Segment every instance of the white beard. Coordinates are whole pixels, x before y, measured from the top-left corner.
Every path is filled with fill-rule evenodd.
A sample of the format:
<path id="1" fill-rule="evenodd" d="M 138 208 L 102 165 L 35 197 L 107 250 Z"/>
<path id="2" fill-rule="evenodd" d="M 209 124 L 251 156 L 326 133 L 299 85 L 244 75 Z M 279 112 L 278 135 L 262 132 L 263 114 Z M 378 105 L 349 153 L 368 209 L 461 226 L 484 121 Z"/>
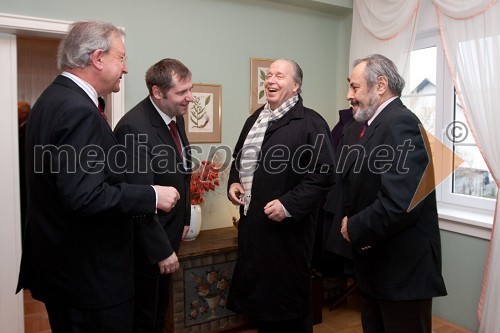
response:
<path id="1" fill-rule="evenodd" d="M 379 104 L 377 104 L 376 96 L 373 92 L 370 96 L 369 104 L 368 104 L 367 108 L 363 109 L 359 107 L 359 103 L 358 105 L 358 109 L 353 115 L 354 119 L 358 122 L 364 123 L 365 122 L 372 118 L 376 111 L 379 106 Z"/>

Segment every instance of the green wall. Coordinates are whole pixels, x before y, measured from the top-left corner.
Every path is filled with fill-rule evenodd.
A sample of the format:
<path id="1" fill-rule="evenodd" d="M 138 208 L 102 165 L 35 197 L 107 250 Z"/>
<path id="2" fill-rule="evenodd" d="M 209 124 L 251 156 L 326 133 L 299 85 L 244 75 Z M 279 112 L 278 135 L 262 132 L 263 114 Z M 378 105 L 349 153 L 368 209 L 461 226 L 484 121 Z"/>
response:
<path id="1" fill-rule="evenodd" d="M 223 84 L 223 142 L 234 144 L 240 128 L 249 111 L 249 72 L 250 57 L 274 58 L 284 57 L 296 60 L 304 71 L 303 97 L 306 105 L 320 111 L 332 124 L 336 119 L 334 110 L 345 106 L 346 78 L 349 70 L 348 59 L 351 18 L 338 17 L 312 10 L 270 1 L 254 0 L 155 0 L 127 2 L 114 0 L 75 2 L 60 0 L 35 1 L 31 0 L 1 0 L 0 12 L 72 21 L 83 19 L 98 19 L 108 21 L 125 28 L 129 73 L 125 78 L 126 93 L 125 102 L 127 111 L 147 94 L 144 82 L 144 73 L 150 65 L 164 57 L 178 58 L 193 71 L 193 82 Z"/>
<path id="2" fill-rule="evenodd" d="M 482 286 L 484 273 L 484 269 L 489 245 L 489 241 L 447 231 L 441 231 L 443 266 L 443 275 L 446 285 L 448 293 L 446 297 L 435 298 L 433 304 L 433 313 L 438 316 L 462 327 L 470 329 L 474 332 L 478 332 L 479 324 L 477 314 L 478 304 Z"/>
<path id="3" fill-rule="evenodd" d="M 147 95 L 144 79 L 145 72 L 150 65 L 165 57 L 177 58 L 187 65 L 193 73 L 193 83 L 222 84 L 222 144 L 233 148 L 245 119 L 249 116 L 250 57 L 269 58 L 285 57 L 296 60 L 304 71 L 303 94 L 305 105 L 319 111 L 332 127 L 337 120 L 337 110 L 348 105 L 345 98 L 349 68 L 348 60 L 351 20 L 350 14 L 341 16 L 277 2 L 258 0 L 195 0 L 101 1 L 69 2 L 65 0 L 1 0 L 0 11 L 6 13 L 72 21 L 84 19 L 97 19 L 111 22 L 125 28 L 127 34 L 126 41 L 129 74 L 125 78 L 125 109 L 128 110 Z M 202 229 L 231 226 L 233 217 L 238 213 L 225 197 L 224 183 L 215 193 L 210 193 L 203 209 L 203 220 Z M 208 149 L 206 144 L 201 158 L 207 155 Z"/>
<path id="4" fill-rule="evenodd" d="M 351 17 L 336 16 L 326 13 L 270 1 L 254 0 L 154 0 L 129 2 L 113 0 L 104 1 L 69 2 L 65 0 L 0 0 L 0 12 L 5 13 L 71 21 L 83 19 L 98 19 L 112 22 L 125 28 L 129 72 L 125 80 L 125 109 L 130 109 L 147 94 L 144 82 L 144 73 L 151 64 L 165 57 L 177 58 L 186 64 L 193 73 L 193 82 L 222 84 L 222 143 L 232 148 L 249 111 L 249 66 L 251 57 L 273 58 L 284 57 L 296 60 L 304 70 L 303 96 L 306 105 L 320 112 L 332 127 L 337 119 L 337 110 L 347 106 L 345 99 L 347 87 L 346 80 L 350 67 L 348 59 L 351 25 Z M 482 282 L 488 241 L 444 231 L 442 235 L 443 257 L 443 271 L 449 295 L 434 300 L 434 314 L 477 332 L 477 308 Z M 224 184 L 214 193 L 210 193 L 203 207 L 203 229 L 230 226 L 232 222 L 231 217 L 237 215 L 236 209 L 226 200 Z"/>

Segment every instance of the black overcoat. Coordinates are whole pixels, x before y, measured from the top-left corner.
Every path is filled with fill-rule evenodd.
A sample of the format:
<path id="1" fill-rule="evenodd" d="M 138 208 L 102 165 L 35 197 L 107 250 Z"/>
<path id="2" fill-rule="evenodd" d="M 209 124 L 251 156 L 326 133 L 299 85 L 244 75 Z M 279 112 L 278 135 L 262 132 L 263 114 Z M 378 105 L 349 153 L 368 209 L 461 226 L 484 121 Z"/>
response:
<path id="1" fill-rule="evenodd" d="M 252 189 L 252 198 L 247 215 L 243 215 L 241 206 L 238 234 L 238 258 L 230 289 L 229 306 L 234 311 L 248 314 L 257 319 L 264 320 L 286 320 L 306 316 L 310 310 L 311 292 L 310 288 L 311 274 L 311 264 L 318 205 L 333 183 L 333 149 L 328 125 L 320 115 L 312 110 L 304 107 L 301 97 L 295 106 L 267 130 L 262 146 L 260 159 L 254 175 Z M 246 137 L 263 108 L 248 117 L 235 148 L 228 186 L 239 181 L 238 169 L 239 155 Z M 264 205 L 275 199 L 279 199 L 292 216 L 280 222 L 269 220 L 264 212 Z"/>

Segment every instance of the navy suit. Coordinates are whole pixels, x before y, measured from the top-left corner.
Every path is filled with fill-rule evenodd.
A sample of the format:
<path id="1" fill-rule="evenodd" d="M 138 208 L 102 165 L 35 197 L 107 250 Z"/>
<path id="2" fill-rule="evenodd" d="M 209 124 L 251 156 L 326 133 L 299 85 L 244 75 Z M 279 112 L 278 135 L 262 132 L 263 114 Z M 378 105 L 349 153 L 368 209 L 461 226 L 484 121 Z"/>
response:
<path id="1" fill-rule="evenodd" d="M 328 198 L 325 208 L 334 212 L 334 220 L 327 248 L 333 252 L 353 258 L 356 280 L 362 293 L 367 296 L 378 300 L 393 301 L 428 299 L 433 297 L 446 295 L 446 290 L 441 273 L 441 248 L 435 194 L 434 190 L 412 210 L 408 209 L 426 168 L 430 162 L 419 127 L 420 123 L 417 117 L 402 104 L 401 100 L 397 98 L 388 104 L 372 122 L 361 139 L 359 139 L 360 126 L 354 122 L 345 126 L 338 150 L 338 159 L 336 182 L 336 189 L 341 192 L 341 199 Z M 343 155 L 341 150 L 358 142 L 362 152 L 356 160 L 355 154 Z M 341 222 L 344 215 L 349 218 L 347 228 L 351 243 L 347 243 L 340 234 Z M 398 159 L 405 143 L 410 145 L 402 159 Z M 392 152 L 387 156 L 379 155 L 385 151 Z"/>
<path id="2" fill-rule="evenodd" d="M 33 107 L 27 125 L 26 140 L 27 223 L 18 289 L 29 288 L 34 298 L 43 302 L 66 307 L 96 309 L 110 307 L 129 300 L 133 297 L 133 250 L 132 227 L 129 217 L 152 215 L 155 211 L 155 192 L 151 186 L 126 184 L 121 173 L 116 173 L 105 157 L 110 154 L 117 142 L 110 128 L 89 96 L 73 80 L 61 75 L 44 91 Z"/>
<path id="3" fill-rule="evenodd" d="M 184 166 L 182 157 L 177 150 L 169 129 L 149 98 L 148 96 L 126 114 L 119 122 L 114 130 L 118 140 L 127 147 L 127 181 L 136 184 L 155 184 L 175 187 L 180 194 L 180 198 L 173 209 L 168 213 L 160 211 L 157 215 L 149 217 L 145 220 L 135 219 L 134 224 L 136 279 L 135 326 L 135 332 L 163 332 L 163 322 L 168 300 L 168 287 L 170 275 L 160 275 L 157 263 L 178 252 L 184 227 L 190 225 L 190 194 L 189 190 L 190 178 L 190 155 L 189 144 L 184 127 L 184 121 L 182 117 L 176 117 L 177 125 L 180 138 L 185 148 L 183 153 L 186 158 L 186 169 Z"/>

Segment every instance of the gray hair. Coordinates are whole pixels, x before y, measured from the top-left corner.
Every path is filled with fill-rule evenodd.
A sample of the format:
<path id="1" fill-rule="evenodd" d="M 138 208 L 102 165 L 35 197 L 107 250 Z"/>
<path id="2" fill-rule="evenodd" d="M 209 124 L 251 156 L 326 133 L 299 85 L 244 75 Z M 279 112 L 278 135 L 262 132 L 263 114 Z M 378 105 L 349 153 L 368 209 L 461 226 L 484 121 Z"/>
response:
<path id="1" fill-rule="evenodd" d="M 293 72 L 292 75 L 294 80 L 299 86 L 297 93 L 299 94 L 303 91 L 301 90 L 303 78 L 303 72 L 301 68 L 294 60 L 284 58 L 280 58 L 276 60 L 283 60 L 288 62 L 292 64 L 293 68 Z"/>
<path id="2" fill-rule="evenodd" d="M 58 51 L 58 67 L 61 71 L 65 68 L 84 68 L 90 64 L 90 55 L 96 50 L 100 49 L 105 52 L 109 50 L 111 46 L 114 37 L 118 36 L 123 39 L 125 35 L 124 30 L 109 23 L 98 21 L 79 21 L 71 24 L 68 35 L 61 41 Z"/>
<path id="3" fill-rule="evenodd" d="M 355 67 L 359 64 L 365 62 L 366 66 L 364 76 L 367 82 L 368 88 L 372 88 L 377 82 L 378 78 L 382 76 L 387 78 L 389 90 L 396 96 L 400 97 L 405 85 L 405 81 L 398 72 L 396 65 L 391 60 L 380 54 L 374 54 L 365 58 L 356 60 L 354 62 L 353 67 Z"/>

